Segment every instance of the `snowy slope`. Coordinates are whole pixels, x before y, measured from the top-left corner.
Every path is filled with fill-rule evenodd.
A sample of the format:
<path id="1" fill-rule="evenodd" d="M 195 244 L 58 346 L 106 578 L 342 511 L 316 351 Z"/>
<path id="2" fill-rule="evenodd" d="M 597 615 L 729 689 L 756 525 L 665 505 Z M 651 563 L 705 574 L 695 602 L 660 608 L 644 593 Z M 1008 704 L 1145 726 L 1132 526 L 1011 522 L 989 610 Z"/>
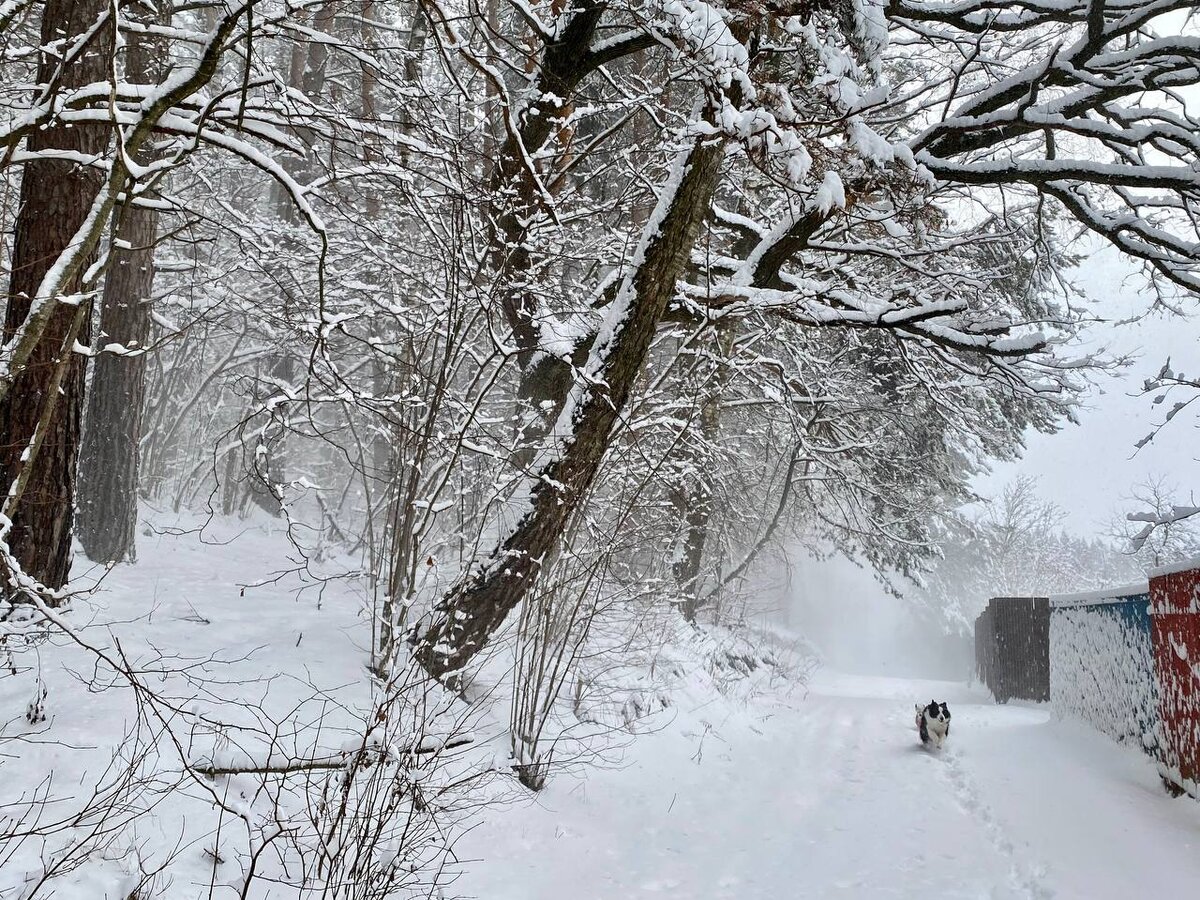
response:
<path id="1" fill-rule="evenodd" d="M 59 900 L 126 900 L 147 874 L 166 867 L 138 897 L 236 897 L 242 895 L 249 852 L 271 833 L 275 812 L 306 819 L 306 804 L 318 796 L 324 772 L 313 772 L 310 795 L 273 797 L 256 776 L 189 777 L 182 765 L 234 765 L 327 757 L 357 747 L 374 702 L 365 666 L 371 635 L 354 582 L 316 577 L 340 571 L 337 559 L 324 564 L 325 573 L 305 571 L 277 524 L 184 518 L 177 521 L 158 517 L 158 528 L 142 534 L 137 565 L 116 567 L 65 617 L 81 640 L 133 668 L 161 702 L 137 704 L 126 680 L 59 632 L 26 646 L 12 636 L 0 652 L 0 881 L 0 897 L 53 896 Z M 107 808 L 73 823 L 72 818 L 93 799 L 93 792 L 112 799 Z M 412 827 L 416 844 L 433 856 L 446 841 Z M 439 778 L 433 754 L 421 756 L 413 776 Z M 267 880 L 247 896 L 295 896 Z M 79 558 L 73 576 L 83 582 L 104 574 Z M 30 722 L 25 709 L 44 688 L 42 720 Z M 84 840 L 90 849 L 85 860 L 65 859 L 64 850 Z M 271 878 L 277 857 L 264 852 L 258 868 Z M 131 764 L 137 777 L 128 783 L 118 776 Z M 433 714 L 441 701 L 435 695 L 423 700 Z M 36 824 L 49 833 L 24 836 Z"/>

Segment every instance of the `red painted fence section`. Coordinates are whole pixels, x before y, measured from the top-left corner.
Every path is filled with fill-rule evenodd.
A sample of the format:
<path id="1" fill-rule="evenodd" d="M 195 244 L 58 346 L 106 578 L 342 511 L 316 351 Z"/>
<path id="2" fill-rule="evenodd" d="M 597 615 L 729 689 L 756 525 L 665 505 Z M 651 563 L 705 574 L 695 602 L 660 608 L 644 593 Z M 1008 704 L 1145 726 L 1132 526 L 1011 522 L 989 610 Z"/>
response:
<path id="1" fill-rule="evenodd" d="M 1192 562 L 1191 567 L 1152 575 L 1150 581 L 1152 634 L 1158 690 L 1160 761 L 1164 777 L 1193 796 L 1200 798 L 1200 569 Z"/>

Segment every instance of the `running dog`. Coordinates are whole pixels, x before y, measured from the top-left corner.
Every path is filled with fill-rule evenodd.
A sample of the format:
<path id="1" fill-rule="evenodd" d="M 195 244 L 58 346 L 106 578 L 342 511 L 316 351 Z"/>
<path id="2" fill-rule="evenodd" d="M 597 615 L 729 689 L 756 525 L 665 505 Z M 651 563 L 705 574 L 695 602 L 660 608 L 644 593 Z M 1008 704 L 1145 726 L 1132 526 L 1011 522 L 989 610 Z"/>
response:
<path id="1" fill-rule="evenodd" d="M 949 734 L 951 715 L 946 702 L 931 701 L 927 706 L 916 705 L 916 725 L 922 742 L 925 746 L 940 749 Z"/>

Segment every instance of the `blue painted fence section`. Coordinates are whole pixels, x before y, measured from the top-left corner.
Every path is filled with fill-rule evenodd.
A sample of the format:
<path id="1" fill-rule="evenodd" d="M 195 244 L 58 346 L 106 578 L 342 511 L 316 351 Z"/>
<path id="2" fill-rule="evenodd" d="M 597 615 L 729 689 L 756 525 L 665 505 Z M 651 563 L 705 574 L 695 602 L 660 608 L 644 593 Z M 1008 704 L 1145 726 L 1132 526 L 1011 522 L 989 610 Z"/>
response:
<path id="1" fill-rule="evenodd" d="M 1140 586 L 1103 592 L 1050 598 L 1050 696 L 1056 717 L 1081 721 L 1119 741 L 1153 752 L 1157 744 L 1157 702 L 1148 587 Z"/>

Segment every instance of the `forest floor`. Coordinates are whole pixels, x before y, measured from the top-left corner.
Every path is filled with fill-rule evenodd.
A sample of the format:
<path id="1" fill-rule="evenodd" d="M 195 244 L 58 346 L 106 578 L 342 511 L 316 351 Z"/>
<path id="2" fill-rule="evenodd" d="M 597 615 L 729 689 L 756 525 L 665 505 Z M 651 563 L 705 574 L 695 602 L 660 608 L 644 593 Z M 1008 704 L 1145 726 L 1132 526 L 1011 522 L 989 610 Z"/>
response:
<path id="1" fill-rule="evenodd" d="M 1086 729 L 1052 721 L 1047 707 L 996 704 L 965 684 L 852 676 L 821 670 L 813 678 L 808 695 L 779 704 L 761 699 L 708 731 L 702 712 L 682 710 L 675 725 L 636 740 L 622 769 L 589 773 L 576 782 L 556 781 L 528 807 L 491 818 L 458 846 L 480 857 L 457 887 L 465 894 L 489 900 L 606 900 L 668 897 L 701 900 L 791 900 L 795 898 L 1070 898 L 1078 900 L 1190 897 L 1200 881 L 1200 803 L 1168 798 L 1147 758 Z M 915 701 L 948 700 L 953 714 L 952 735 L 940 753 L 919 746 L 912 722 Z"/>
<path id="2" fill-rule="evenodd" d="M 502 799 L 458 824 L 468 828 L 453 847 L 458 875 L 442 896 L 503 900 L 792 900 L 796 898 L 1169 898 L 1191 896 L 1200 880 L 1200 802 L 1168 799 L 1148 758 L 1082 728 L 1054 721 L 1046 706 L 995 705 L 980 691 L 962 684 L 846 675 L 820 668 L 805 685 L 777 678 L 750 691 L 718 693 L 706 678 L 683 678 L 667 709 L 639 722 L 637 735 L 613 735 L 603 753 L 554 772 L 543 792 L 530 796 L 505 775 L 507 701 L 476 725 L 478 764 L 500 770 Z M 176 697 L 192 693 L 201 709 L 252 700 L 291 720 L 307 714 L 315 691 L 322 709 L 365 702 L 363 662 L 370 634 L 352 599 L 314 584 L 298 597 L 282 537 L 228 523 L 198 536 L 165 530 L 143 534 L 138 564 L 112 570 L 95 596 L 70 614 L 83 635 L 139 659 L 218 659 L 220 681 L 199 692 L 182 674 L 160 680 Z M 91 657 L 61 638 L 15 655 L 15 674 L 0 678 L 0 824 L 37 785 L 56 796 L 82 796 L 125 740 L 133 711 L 125 690 L 99 690 Z M 147 853 L 160 846 L 178 855 L 166 898 L 236 896 L 233 861 L 213 866 L 207 829 L 213 803 L 184 792 L 121 828 L 120 843 Z M 104 855 L 62 878 L 53 892 L 58 900 L 126 900 L 129 859 Z M 16 851 L 0 842 L 0 898 L 22 896 L 49 849 L 28 841 Z M 939 754 L 920 748 L 912 725 L 913 703 L 946 699 L 954 713 L 951 738 Z M 45 685 L 44 721 L 30 723 L 24 713 Z M 327 716 L 326 728 L 353 727 L 353 717 Z M 262 897 L 294 897 L 273 886 Z M 274 567 L 280 577 L 255 586 Z"/>

